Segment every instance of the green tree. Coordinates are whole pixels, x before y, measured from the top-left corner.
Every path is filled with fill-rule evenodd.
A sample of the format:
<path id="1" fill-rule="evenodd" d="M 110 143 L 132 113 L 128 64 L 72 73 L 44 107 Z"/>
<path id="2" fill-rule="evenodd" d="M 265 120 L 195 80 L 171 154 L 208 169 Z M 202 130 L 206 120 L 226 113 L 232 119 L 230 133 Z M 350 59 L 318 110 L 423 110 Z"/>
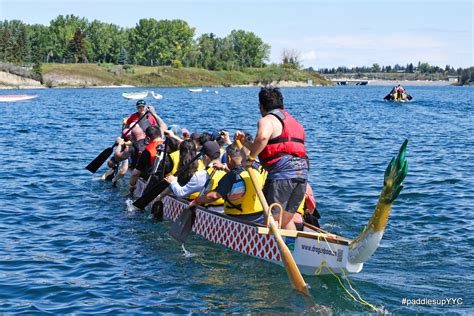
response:
<path id="1" fill-rule="evenodd" d="M 118 63 L 122 65 L 124 65 L 128 63 L 128 53 L 127 51 L 123 46 L 120 51 L 119 57 L 118 59 Z"/>
<path id="2" fill-rule="evenodd" d="M 28 60 L 29 56 L 28 33 L 26 25 L 22 22 L 18 20 L 13 20 L 9 21 L 0 21 L 0 60 L 7 62 L 16 63 L 24 62 Z"/>
<path id="3" fill-rule="evenodd" d="M 265 61 L 267 61 L 269 57 L 270 47 L 269 45 L 264 43 L 261 39 L 251 32 L 247 32 L 243 30 L 232 30 L 229 36 L 232 42 L 238 67 L 261 67 L 265 66 Z"/>
<path id="4" fill-rule="evenodd" d="M 182 60 L 184 54 L 191 45 L 195 29 L 190 27 L 187 23 L 181 20 L 162 20 L 158 21 L 154 19 L 141 19 L 136 26 L 129 31 L 130 54 L 137 63 L 147 65 L 171 65 L 173 60 Z"/>
<path id="5" fill-rule="evenodd" d="M 429 64 L 427 63 L 420 63 L 419 66 L 419 71 L 423 74 L 425 74 L 430 72 L 430 68 L 431 68 Z"/>
<path id="6" fill-rule="evenodd" d="M 301 66 L 299 60 L 299 54 L 296 50 L 284 49 L 282 55 L 282 66 L 285 68 L 295 69 L 299 69 Z"/>
<path id="7" fill-rule="evenodd" d="M 89 60 L 95 62 L 118 63 L 121 48 L 127 45 L 127 39 L 125 35 L 125 30 L 114 24 L 104 23 L 94 19 L 88 26 L 86 32 L 86 38 Z"/>
<path id="8" fill-rule="evenodd" d="M 64 16 L 60 14 L 57 18 L 51 21 L 49 26 L 51 42 L 51 54 L 53 61 L 60 62 L 65 62 L 66 53 L 70 47 L 70 43 L 73 38 L 77 29 L 86 30 L 89 22 L 85 19 L 72 15 L 68 15 Z"/>
<path id="9" fill-rule="evenodd" d="M 375 73 L 376 73 L 380 72 L 381 69 L 379 64 L 375 63 L 372 65 L 372 72 Z"/>
<path id="10" fill-rule="evenodd" d="M 217 36 L 212 33 L 207 33 L 201 35 L 197 40 L 197 44 L 199 53 L 197 57 L 198 59 L 197 64 L 201 67 L 206 69 L 215 70 L 216 66 L 216 59 L 215 48 L 217 45 Z"/>
<path id="11" fill-rule="evenodd" d="M 461 73 L 459 85 L 465 85 L 474 82 L 473 77 L 474 67 L 470 67 L 470 68 L 463 69 Z"/>
<path id="12" fill-rule="evenodd" d="M 88 62 L 88 60 L 86 54 L 85 40 L 85 36 L 81 30 L 77 29 L 72 40 L 69 43 L 66 56 L 67 56 L 68 61 L 76 63 L 84 63 Z"/>
<path id="13" fill-rule="evenodd" d="M 46 26 L 37 24 L 27 26 L 28 32 L 30 56 L 30 62 L 37 63 L 48 62 L 48 57 L 51 51 L 51 42 L 49 34 L 49 28 Z"/>
<path id="14" fill-rule="evenodd" d="M 184 50 L 183 51 L 183 65 L 186 67 L 197 67 L 201 65 L 198 65 L 198 64 L 200 56 L 199 46 L 198 48 L 197 42 L 193 42 L 189 47 Z"/>

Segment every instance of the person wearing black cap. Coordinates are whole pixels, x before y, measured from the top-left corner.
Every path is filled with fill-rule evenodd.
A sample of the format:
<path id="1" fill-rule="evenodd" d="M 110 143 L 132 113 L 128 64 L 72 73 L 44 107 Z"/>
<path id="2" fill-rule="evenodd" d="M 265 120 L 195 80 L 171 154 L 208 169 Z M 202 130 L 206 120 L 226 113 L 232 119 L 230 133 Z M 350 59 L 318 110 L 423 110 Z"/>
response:
<path id="1" fill-rule="evenodd" d="M 225 199 L 224 209 L 224 213 L 229 216 L 248 221 L 264 224 L 264 216 L 263 209 L 254 187 L 251 182 L 249 174 L 242 166 L 243 154 L 235 145 L 229 145 L 226 149 L 227 165 L 230 169 L 218 183 L 216 188 L 195 199 L 189 204 L 190 206 L 205 205 L 216 200 L 221 199 Z M 257 173 L 261 181 L 261 174 Z"/>
<path id="2" fill-rule="evenodd" d="M 178 179 L 173 175 L 168 176 L 164 179 L 171 185 L 169 187 L 176 196 L 186 198 L 191 200 L 196 198 L 202 190 L 213 169 L 213 163 L 220 160 L 220 147 L 215 141 L 208 141 L 202 145 L 201 151 L 204 156 L 204 162 L 206 166 L 206 169 L 197 171 L 183 187 L 178 183 Z M 225 171 L 217 170 L 208 185 L 209 190 L 213 190 L 216 188 L 219 181 L 225 174 Z M 217 211 L 222 211 L 224 200 L 220 199 L 205 205 L 207 207 Z M 159 198 L 160 199 L 164 198 L 161 194 Z"/>

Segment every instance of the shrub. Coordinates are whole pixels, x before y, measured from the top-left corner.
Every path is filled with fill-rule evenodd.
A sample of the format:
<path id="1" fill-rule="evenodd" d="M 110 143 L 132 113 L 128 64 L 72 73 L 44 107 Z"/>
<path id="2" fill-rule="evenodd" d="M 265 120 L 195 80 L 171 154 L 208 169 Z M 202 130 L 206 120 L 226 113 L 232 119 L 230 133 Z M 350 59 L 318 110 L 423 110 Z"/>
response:
<path id="1" fill-rule="evenodd" d="M 172 67 L 175 68 L 182 68 L 182 66 L 183 66 L 181 61 L 176 59 L 172 61 Z"/>

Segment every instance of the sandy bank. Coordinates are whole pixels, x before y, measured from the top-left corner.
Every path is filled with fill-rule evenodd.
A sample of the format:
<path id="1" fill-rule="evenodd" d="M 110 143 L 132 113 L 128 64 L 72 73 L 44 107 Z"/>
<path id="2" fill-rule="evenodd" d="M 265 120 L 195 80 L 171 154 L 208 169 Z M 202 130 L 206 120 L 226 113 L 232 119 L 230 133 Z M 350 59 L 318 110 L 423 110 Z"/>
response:
<path id="1" fill-rule="evenodd" d="M 3 89 L 31 89 L 44 88 L 39 81 L 19 76 L 5 72 L 0 71 L 0 88 Z"/>

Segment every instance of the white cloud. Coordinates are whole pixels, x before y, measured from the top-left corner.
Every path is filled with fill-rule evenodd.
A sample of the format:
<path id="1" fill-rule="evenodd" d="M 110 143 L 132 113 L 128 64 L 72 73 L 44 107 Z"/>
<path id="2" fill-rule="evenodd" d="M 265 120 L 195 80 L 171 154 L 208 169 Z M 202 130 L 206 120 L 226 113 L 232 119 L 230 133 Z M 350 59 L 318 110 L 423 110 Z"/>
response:
<path id="1" fill-rule="evenodd" d="M 303 61 L 307 61 L 309 62 L 313 61 L 316 61 L 318 57 L 315 51 L 313 50 L 310 51 L 301 53 L 301 58 L 299 58 Z"/>

